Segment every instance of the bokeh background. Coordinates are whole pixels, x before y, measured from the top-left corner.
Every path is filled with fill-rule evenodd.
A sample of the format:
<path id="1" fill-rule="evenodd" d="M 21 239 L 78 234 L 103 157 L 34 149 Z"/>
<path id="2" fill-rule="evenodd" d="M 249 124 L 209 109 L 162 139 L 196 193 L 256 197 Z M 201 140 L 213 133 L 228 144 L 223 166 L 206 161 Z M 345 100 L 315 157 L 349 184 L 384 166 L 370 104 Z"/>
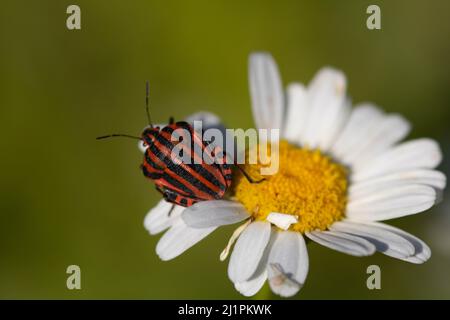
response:
<path id="1" fill-rule="evenodd" d="M 285 83 L 292 81 L 308 82 L 320 66 L 329 65 L 342 69 L 348 77 L 350 94 L 354 102 L 374 101 L 388 111 L 403 113 L 415 125 L 410 137 L 428 136 L 440 141 L 446 160 L 441 167 L 449 176 L 450 136 L 450 26 L 448 1 L 363 1 L 253 1 L 105 1 L 17 1 L 2 1 L 0 13 L 0 142 L 0 298 L 78 299 L 105 298 L 167 299 L 178 298 L 241 298 L 227 278 L 226 265 L 217 258 L 234 227 L 221 229 L 175 260 L 165 263 L 156 258 L 155 249 L 159 236 L 149 236 L 143 226 L 144 215 L 160 199 L 152 184 L 142 176 L 139 167 L 142 157 L 133 140 L 95 141 L 96 136 L 113 132 L 139 133 L 146 124 L 144 108 L 144 80 L 151 82 L 151 107 L 153 119 L 161 123 L 171 116 L 181 119 L 198 110 L 209 110 L 219 115 L 229 127 L 253 127 L 247 84 L 247 56 L 254 50 L 269 50 L 277 60 Z M 340 298 L 373 299 L 450 298 L 450 203 L 445 201 L 429 212 L 391 222 L 428 241 L 434 255 L 425 265 L 413 265 L 377 254 L 368 258 L 355 258 L 310 244 L 310 272 L 305 286 L 295 298 Z M 366 267 L 377 263 L 382 269 L 382 290 L 369 291 L 366 287 Z M 371 3 L 381 6 L 382 30 L 369 31 L 366 27 L 366 9 Z M 82 291 L 66 289 L 66 266 L 78 264 L 82 271 Z M 77 3 L 81 8 L 82 30 L 72 31 L 66 29 L 66 7 Z"/>

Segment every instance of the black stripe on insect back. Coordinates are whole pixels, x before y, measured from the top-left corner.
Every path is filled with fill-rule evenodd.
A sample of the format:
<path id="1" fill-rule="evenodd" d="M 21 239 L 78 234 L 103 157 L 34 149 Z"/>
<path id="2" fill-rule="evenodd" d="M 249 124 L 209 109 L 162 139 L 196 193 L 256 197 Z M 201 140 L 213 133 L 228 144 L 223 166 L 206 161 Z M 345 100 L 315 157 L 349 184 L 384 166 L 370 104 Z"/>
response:
<path id="1" fill-rule="evenodd" d="M 173 145 L 161 135 L 157 135 L 156 138 L 157 141 L 164 146 L 170 151 L 168 155 L 158 150 L 158 148 L 153 144 L 149 146 L 150 150 L 156 154 L 156 155 L 160 154 L 163 156 L 158 156 L 159 159 L 163 161 L 166 165 L 168 169 L 188 182 L 204 193 L 206 193 L 215 198 L 218 195 L 212 190 L 192 175 L 181 166 L 176 164 L 172 161 L 170 153 L 172 152 Z M 192 168 L 192 165 L 186 165 L 190 166 L 195 172 L 195 168 Z"/>
<path id="2" fill-rule="evenodd" d="M 195 144 L 199 146 L 196 149 L 192 144 L 191 149 L 191 156 L 193 160 L 194 154 L 198 156 L 201 160 L 202 158 L 202 153 L 205 146 L 204 142 L 199 139 L 202 144 L 198 145 L 199 144 L 195 142 L 194 135 L 198 136 L 197 134 L 189 123 L 182 121 L 176 123 L 177 127 L 178 128 L 170 127 L 172 126 L 167 126 L 162 129 L 162 131 L 168 134 L 172 135 L 175 130 L 178 129 L 183 129 L 189 132 L 189 133 L 191 137 L 191 141 L 194 141 Z M 200 155 L 198 152 L 196 151 L 200 151 Z"/>
<path id="3" fill-rule="evenodd" d="M 149 151 L 145 152 L 145 159 L 146 163 L 147 163 L 153 168 L 156 170 L 160 170 L 159 171 L 163 170 L 163 168 L 161 168 L 155 163 L 154 162 L 151 158 L 149 152 L 147 152 Z M 160 158 L 157 154 L 156 156 L 160 159 Z"/>
<path id="4" fill-rule="evenodd" d="M 193 190 L 192 190 L 187 186 L 186 185 L 170 176 L 168 173 L 164 172 L 162 175 L 162 179 L 163 179 L 176 188 L 182 190 L 187 194 L 193 196 L 195 196 L 195 194 Z M 166 187 L 166 189 L 170 189 L 170 187 Z"/>
<path id="5" fill-rule="evenodd" d="M 171 163 L 167 163 L 167 168 L 171 171 L 176 175 L 181 177 L 182 178 L 190 184 L 199 190 L 215 198 L 217 194 L 202 182 L 196 178 L 187 171 L 182 167 L 170 161 L 169 162 Z"/>
<path id="6" fill-rule="evenodd" d="M 141 168 L 143 172 L 144 176 L 145 176 L 151 179 L 159 179 L 161 177 L 161 173 L 151 172 L 143 165 L 141 165 Z"/>
<path id="7" fill-rule="evenodd" d="M 162 132 L 172 135 L 175 130 L 178 129 L 183 129 L 189 132 L 191 139 L 194 142 L 191 146 L 191 160 L 193 161 L 195 155 L 203 161 L 203 157 L 204 155 L 208 157 L 207 159 L 208 163 L 213 163 L 214 159 L 207 153 L 203 153 L 205 149 L 209 143 L 207 143 L 201 139 L 201 138 L 198 134 L 189 123 L 182 121 L 176 123 L 177 128 L 171 126 L 167 126 L 162 129 Z M 197 138 L 195 140 L 194 136 Z"/>
<path id="8" fill-rule="evenodd" d="M 170 153 L 171 153 L 174 146 L 173 143 L 161 136 L 163 135 L 157 134 L 159 135 L 155 135 L 155 139 L 166 148 L 168 149 L 169 154 L 167 154 L 156 147 L 154 143 L 152 143 L 149 147 L 150 150 L 162 161 L 164 161 L 166 157 L 170 158 Z"/>
<path id="9" fill-rule="evenodd" d="M 183 129 L 189 131 L 191 135 L 191 141 L 194 141 L 191 145 L 191 164 L 186 164 L 191 168 L 221 190 L 224 191 L 227 187 L 221 183 L 214 174 L 213 174 L 204 167 L 203 164 L 199 164 L 195 163 L 194 158 L 195 154 L 202 162 L 203 160 L 205 145 L 203 141 L 202 141 L 194 131 L 191 125 L 186 122 L 177 122 L 176 125 Z M 168 126 L 161 130 L 171 135 L 176 130 L 172 127 Z M 208 157 L 208 163 L 214 163 L 214 159 L 207 153 L 204 154 Z M 214 167 L 217 168 L 217 174 L 221 174 L 221 169 L 217 167 L 217 164 L 214 164 Z M 199 139 L 193 139 L 194 135 Z M 167 141 L 166 137 L 161 137 L 163 138 Z"/>
<path id="10" fill-rule="evenodd" d="M 206 170 L 202 164 L 190 164 L 192 165 L 187 165 L 191 167 L 202 176 L 211 183 L 219 188 L 219 189 L 224 191 L 226 188 L 216 177 L 207 170 Z M 221 174 L 220 170 L 217 170 L 218 174 Z"/>
<path id="11" fill-rule="evenodd" d="M 188 181 L 200 190 L 213 196 L 215 195 L 214 191 L 209 189 L 210 188 L 206 186 L 200 181 L 194 177 L 180 166 L 174 164 L 172 160 L 170 159 L 170 155 L 174 146 L 172 142 L 167 139 L 161 134 L 154 136 L 158 143 L 165 147 L 168 151 L 162 151 L 157 148 L 154 144 L 150 145 L 150 149 L 160 160 L 164 162 L 171 171 L 181 175 L 184 179 Z M 193 164 L 185 164 L 188 166 L 204 178 L 220 189 L 225 188 L 225 186 L 221 186 L 220 181 L 218 181 L 216 177 L 206 170 L 201 165 Z M 190 131 L 191 133 L 192 128 L 189 124 L 180 122 L 179 124 L 182 125 L 182 128 Z M 167 134 L 173 133 L 174 129 L 169 126 L 163 128 L 162 132 L 163 131 Z M 192 162 L 192 156 L 191 159 Z"/>

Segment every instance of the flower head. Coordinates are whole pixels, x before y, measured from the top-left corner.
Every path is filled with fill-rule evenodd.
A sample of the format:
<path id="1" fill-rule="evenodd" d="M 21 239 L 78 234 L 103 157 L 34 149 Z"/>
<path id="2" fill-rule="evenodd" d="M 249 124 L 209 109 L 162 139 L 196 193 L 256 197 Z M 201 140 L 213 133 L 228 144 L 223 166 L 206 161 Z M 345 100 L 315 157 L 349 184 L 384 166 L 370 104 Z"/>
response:
<path id="1" fill-rule="evenodd" d="M 151 234 L 169 228 L 158 243 L 156 250 L 161 259 L 168 260 L 176 257 L 221 226 L 241 222 L 220 257 L 224 261 L 235 243 L 229 262 L 228 275 L 239 292 L 247 296 L 255 295 L 267 279 L 273 292 L 284 297 L 295 295 L 305 282 L 309 267 L 305 237 L 326 247 L 354 256 L 368 256 L 378 251 L 386 255 L 412 263 L 422 263 L 429 259 L 431 251 L 423 241 L 408 233 L 378 221 L 393 219 L 422 212 L 435 205 L 438 192 L 446 186 L 446 177 L 434 168 L 441 162 L 441 153 L 438 144 L 430 139 L 419 139 L 401 143 L 410 130 L 410 123 L 400 115 L 385 113 L 372 104 L 366 103 L 351 107 L 346 95 L 346 79 L 342 72 L 329 68 L 321 69 L 307 87 L 297 83 L 289 85 L 285 99 L 276 63 L 266 52 L 250 55 L 250 88 L 256 128 L 281 129 L 283 139 L 279 144 L 279 171 L 273 175 L 266 176 L 264 183 L 252 184 L 241 175 L 236 174 L 230 199 L 200 202 L 189 208 L 174 207 L 163 201 L 146 216 L 145 225 Z M 256 172 L 261 165 L 245 164 L 245 171 Z"/>

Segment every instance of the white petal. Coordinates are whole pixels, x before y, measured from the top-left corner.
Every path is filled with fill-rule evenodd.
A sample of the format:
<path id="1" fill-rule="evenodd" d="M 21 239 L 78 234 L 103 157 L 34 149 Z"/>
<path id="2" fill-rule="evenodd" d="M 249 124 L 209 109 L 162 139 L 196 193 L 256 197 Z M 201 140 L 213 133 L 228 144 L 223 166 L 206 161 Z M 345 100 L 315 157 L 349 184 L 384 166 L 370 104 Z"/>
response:
<path id="1" fill-rule="evenodd" d="M 260 273 L 248 280 L 247 281 L 239 282 L 234 283 L 235 289 L 240 293 L 245 296 L 249 297 L 255 295 L 262 287 L 267 279 L 267 271 L 264 267 L 264 270 Z"/>
<path id="2" fill-rule="evenodd" d="M 249 217 L 247 211 L 243 205 L 235 201 L 215 200 L 210 200 L 208 201 L 201 201 L 185 209 L 182 215 L 183 220 L 189 227 L 196 228 L 202 228 L 226 225 L 237 223 Z"/>
<path id="3" fill-rule="evenodd" d="M 318 146 L 324 151 L 329 151 L 336 140 L 339 134 L 343 129 L 346 123 L 351 112 L 351 101 L 348 99 L 346 99 L 337 111 L 337 113 L 334 119 L 333 123 L 330 124 L 326 133 L 321 136 L 321 140 Z"/>
<path id="4" fill-rule="evenodd" d="M 293 215 L 280 213 L 272 212 L 267 216 L 266 220 L 270 222 L 275 225 L 281 229 L 286 230 L 290 227 L 291 224 L 299 222 L 298 221 L 298 219 L 294 216 Z"/>
<path id="5" fill-rule="evenodd" d="M 297 83 L 293 83 L 288 86 L 287 93 L 287 100 L 288 100 L 286 116 L 285 120 L 283 137 L 293 143 L 301 143 L 303 135 L 307 121 L 309 109 L 307 102 L 307 95 L 305 87 L 301 84 Z"/>
<path id="6" fill-rule="evenodd" d="M 185 208 L 181 206 L 175 205 L 164 200 L 161 200 L 156 207 L 152 208 L 146 216 L 144 220 L 144 225 L 151 235 L 156 234 L 168 228 L 172 225 L 175 220 L 179 218 L 181 213 Z"/>
<path id="7" fill-rule="evenodd" d="M 366 180 L 352 184 L 349 189 L 349 195 L 350 199 L 357 199 L 371 194 L 380 190 L 383 190 L 390 187 L 412 184 L 422 184 L 430 186 L 436 189 L 444 189 L 446 184 L 446 176 L 442 173 L 438 171 L 426 169 L 413 169 L 411 170 L 401 171 L 371 179 Z"/>
<path id="8" fill-rule="evenodd" d="M 402 237 L 408 241 L 414 246 L 415 250 L 414 254 L 412 256 L 405 258 L 398 258 L 411 263 L 420 264 L 426 262 L 431 256 L 431 251 L 429 247 L 420 239 L 402 230 L 386 224 L 374 222 L 370 222 L 370 226 L 371 225 L 387 230 L 398 235 Z"/>
<path id="9" fill-rule="evenodd" d="M 441 162 L 442 156 L 439 146 L 434 140 L 424 138 L 406 142 L 398 145 L 379 155 L 367 163 L 359 164 L 354 168 L 355 173 L 352 177 L 352 181 L 359 181 L 370 178 L 395 172 L 400 170 L 413 169 L 431 169 L 435 167 Z"/>
<path id="10" fill-rule="evenodd" d="M 182 219 L 177 219 L 174 223 L 170 229 L 162 236 L 157 245 L 156 250 L 159 257 L 164 261 L 172 259 L 176 257 L 200 241 L 216 229 L 216 227 L 205 228 L 201 229 L 197 229 L 191 228 L 186 225 Z"/>
<path id="11" fill-rule="evenodd" d="M 272 232 L 268 243 L 265 249 L 262 257 L 254 273 L 248 280 L 234 283 L 235 287 L 239 292 L 245 296 L 252 296 L 256 294 L 262 287 L 267 279 L 268 271 L 267 273 L 268 260 L 270 252 L 276 237 L 276 232 Z"/>
<path id="12" fill-rule="evenodd" d="M 426 210 L 433 206 L 436 200 L 436 191 L 430 187 L 422 185 L 412 185 L 396 186 L 384 189 L 366 196 L 359 197 L 350 201 L 347 206 L 346 216 L 353 219 L 369 221 L 378 221 L 391 219 L 418 213 Z"/>
<path id="13" fill-rule="evenodd" d="M 254 273 L 263 255 L 265 249 L 269 241 L 271 232 L 271 226 L 269 222 L 257 221 L 250 224 L 242 233 L 236 243 L 229 262 L 228 269 L 228 276 L 234 283 L 248 280 Z"/>
<path id="14" fill-rule="evenodd" d="M 249 219 L 248 220 L 237 228 L 235 229 L 226 246 L 219 256 L 220 257 L 220 261 L 224 261 L 227 258 L 231 248 L 234 243 L 239 237 L 241 234 L 253 220 Z"/>
<path id="15" fill-rule="evenodd" d="M 143 153 L 145 153 L 145 152 L 148 147 L 146 144 L 145 146 L 143 140 L 139 140 L 141 141 L 138 141 L 138 146 L 139 150 Z"/>
<path id="16" fill-rule="evenodd" d="M 344 162 L 353 164 L 358 163 L 364 163 L 371 160 L 371 159 L 389 148 L 406 137 L 409 132 L 411 127 L 409 122 L 401 116 L 396 114 L 393 114 L 384 116 L 380 123 L 371 130 L 365 138 L 365 142 L 358 148 L 354 148 L 344 156 Z"/>
<path id="17" fill-rule="evenodd" d="M 284 112 L 284 99 L 281 80 L 279 74 L 277 66 L 270 54 L 266 53 L 255 53 L 250 55 L 249 60 L 249 82 L 253 114 L 257 129 L 269 129 L 273 128 L 278 129 L 282 128 L 282 124 Z"/>
<path id="18" fill-rule="evenodd" d="M 353 149 L 365 144 L 365 138 L 374 127 L 375 129 L 382 119 L 382 113 L 380 109 L 370 104 L 360 104 L 354 108 L 342 130 L 333 144 L 331 150 L 334 155 L 340 159 L 344 158 L 346 154 L 350 153 Z"/>
<path id="19" fill-rule="evenodd" d="M 295 295 L 301 288 L 305 282 L 309 267 L 309 261 L 305 242 L 300 233 L 291 231 L 278 231 L 272 248 L 269 255 L 268 266 L 268 276 L 270 286 L 273 292 L 283 297 L 289 297 Z"/>
<path id="20" fill-rule="evenodd" d="M 414 246 L 404 238 L 392 232 L 374 225 L 360 223 L 348 221 L 337 221 L 330 228 L 330 230 L 346 233 L 361 237 L 374 244 L 378 251 L 389 256 L 397 258 L 406 258 L 411 256 L 414 254 L 415 250 Z"/>
<path id="21" fill-rule="evenodd" d="M 331 138 L 334 138 L 337 133 L 335 128 L 336 120 L 340 118 L 340 114 L 345 108 L 346 79 L 343 73 L 337 70 L 330 68 L 322 68 L 315 76 L 308 87 L 308 102 L 310 111 L 307 123 L 307 128 L 305 134 L 305 142 L 310 148 L 321 147 L 327 147 Z"/>
<path id="22" fill-rule="evenodd" d="M 368 241 L 362 238 L 335 231 L 313 231 L 308 233 L 307 231 L 306 236 L 312 240 L 324 246 L 337 251 L 351 255 L 356 256 L 368 256 L 374 254 L 376 250 L 375 246 Z"/>

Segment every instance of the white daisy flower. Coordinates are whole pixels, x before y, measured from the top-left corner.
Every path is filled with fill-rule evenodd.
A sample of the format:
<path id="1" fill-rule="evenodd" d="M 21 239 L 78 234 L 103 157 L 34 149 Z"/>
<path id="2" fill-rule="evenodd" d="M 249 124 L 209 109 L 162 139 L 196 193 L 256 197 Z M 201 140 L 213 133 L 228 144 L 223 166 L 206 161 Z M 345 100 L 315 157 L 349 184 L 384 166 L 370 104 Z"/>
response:
<path id="1" fill-rule="evenodd" d="M 436 203 L 437 195 L 446 186 L 446 177 L 441 172 L 433 170 L 441 161 L 441 152 L 437 143 L 430 139 L 419 139 L 400 143 L 410 130 L 410 123 L 399 114 L 387 114 L 372 104 L 364 103 L 351 108 L 346 93 L 346 80 L 343 73 L 331 68 L 321 69 L 307 87 L 297 83 L 289 85 L 285 98 L 276 64 L 269 54 L 259 53 L 250 56 L 249 78 L 253 113 L 257 128 L 281 129 L 283 139 L 280 143 L 279 172 L 267 177 L 265 183 L 253 184 L 241 177 L 234 179 L 232 200 L 204 201 L 187 208 L 176 206 L 169 215 L 172 205 L 163 200 L 146 216 L 145 225 L 151 235 L 169 228 L 159 241 L 156 251 L 162 260 L 173 259 L 214 231 L 217 227 L 245 221 L 235 231 L 220 257 L 224 261 L 236 241 L 229 261 L 228 274 L 236 289 L 245 296 L 256 295 L 267 279 L 273 292 L 284 297 L 294 296 L 304 284 L 309 266 L 305 237 L 329 248 L 354 256 L 368 256 L 378 251 L 386 255 L 412 263 L 422 263 L 430 258 L 431 251 L 423 241 L 404 231 L 379 222 L 425 211 Z M 245 165 L 246 171 L 259 170 L 258 165 Z"/>

